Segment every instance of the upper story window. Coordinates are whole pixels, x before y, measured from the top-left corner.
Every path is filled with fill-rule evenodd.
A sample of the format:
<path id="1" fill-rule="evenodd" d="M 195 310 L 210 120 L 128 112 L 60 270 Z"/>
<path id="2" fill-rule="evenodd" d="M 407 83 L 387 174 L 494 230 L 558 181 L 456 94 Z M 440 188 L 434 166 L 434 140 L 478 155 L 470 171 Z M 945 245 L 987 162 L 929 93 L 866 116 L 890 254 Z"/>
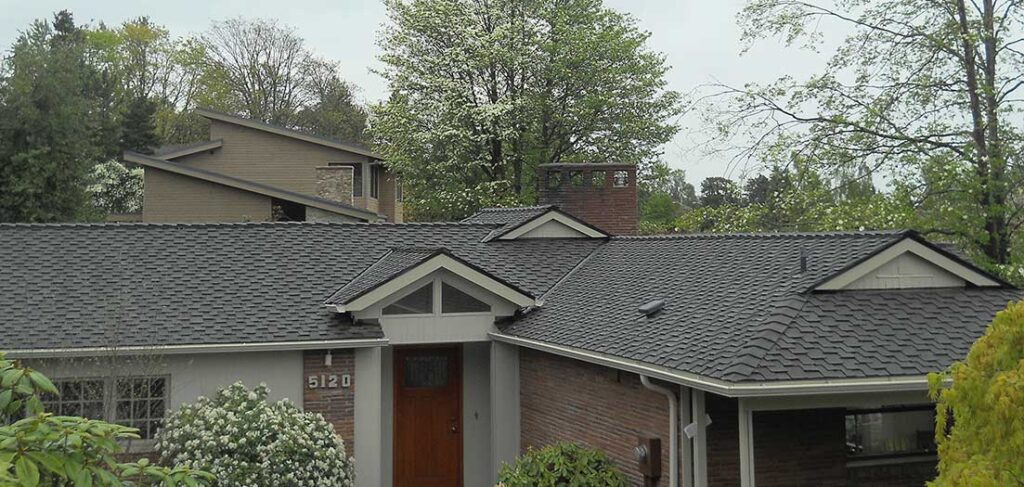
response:
<path id="1" fill-rule="evenodd" d="M 442 313 L 448 314 L 453 313 L 489 312 L 491 310 L 490 305 L 479 300 L 457 288 L 446 283 L 442 283 Z"/>
<path id="2" fill-rule="evenodd" d="M 370 173 L 370 197 L 375 198 L 379 198 L 380 186 L 381 173 L 381 169 L 379 165 L 372 165 Z"/>
<path id="3" fill-rule="evenodd" d="M 356 163 L 328 163 L 329 166 L 353 166 L 353 197 L 363 197 L 363 175 L 362 164 Z"/>
<path id="4" fill-rule="evenodd" d="M 591 172 L 591 183 L 593 187 L 602 188 L 606 186 L 607 180 L 606 172 L 602 170 L 595 170 Z"/>
<path id="5" fill-rule="evenodd" d="M 42 394 L 41 399 L 45 410 L 58 415 L 70 415 L 102 420 L 131 427 L 138 428 L 141 439 L 151 439 L 155 437 L 157 430 L 162 424 L 167 407 L 168 390 L 166 377 L 122 377 L 114 378 L 58 379 L 52 381 L 61 394 Z"/>
<path id="6" fill-rule="evenodd" d="M 423 286 L 395 302 L 383 308 L 382 314 L 387 315 L 426 314 L 433 314 L 433 299 L 434 301 L 433 283 L 431 282 Z"/>
<path id="7" fill-rule="evenodd" d="M 404 191 L 403 184 L 401 178 L 397 177 L 395 178 L 395 182 L 396 202 L 404 202 Z"/>
<path id="8" fill-rule="evenodd" d="M 487 313 L 491 311 L 491 305 L 452 285 L 435 278 L 430 282 L 385 307 L 381 311 L 383 315 L 435 315 L 438 304 L 441 314 L 480 313 Z"/>

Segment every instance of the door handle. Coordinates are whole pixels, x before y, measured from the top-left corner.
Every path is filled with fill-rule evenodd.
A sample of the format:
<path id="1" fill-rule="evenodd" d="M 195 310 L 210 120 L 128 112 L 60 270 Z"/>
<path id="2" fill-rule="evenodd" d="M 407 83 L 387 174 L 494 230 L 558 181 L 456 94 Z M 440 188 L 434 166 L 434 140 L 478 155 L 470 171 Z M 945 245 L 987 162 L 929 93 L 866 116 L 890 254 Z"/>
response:
<path id="1" fill-rule="evenodd" d="M 450 430 L 452 434 L 458 433 L 458 420 L 456 417 L 452 417 L 450 423 Z"/>

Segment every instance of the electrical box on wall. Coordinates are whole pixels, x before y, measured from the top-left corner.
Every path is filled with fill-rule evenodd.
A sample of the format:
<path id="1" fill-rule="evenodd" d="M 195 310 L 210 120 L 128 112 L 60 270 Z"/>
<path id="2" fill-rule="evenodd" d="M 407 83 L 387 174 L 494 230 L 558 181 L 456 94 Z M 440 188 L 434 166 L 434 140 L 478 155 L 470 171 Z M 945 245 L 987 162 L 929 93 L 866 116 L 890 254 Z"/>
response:
<path id="1" fill-rule="evenodd" d="M 658 479 L 661 475 L 661 448 L 660 439 L 656 438 L 639 438 L 637 446 L 633 450 L 638 463 L 638 469 L 645 479 L 645 485 L 656 485 Z"/>

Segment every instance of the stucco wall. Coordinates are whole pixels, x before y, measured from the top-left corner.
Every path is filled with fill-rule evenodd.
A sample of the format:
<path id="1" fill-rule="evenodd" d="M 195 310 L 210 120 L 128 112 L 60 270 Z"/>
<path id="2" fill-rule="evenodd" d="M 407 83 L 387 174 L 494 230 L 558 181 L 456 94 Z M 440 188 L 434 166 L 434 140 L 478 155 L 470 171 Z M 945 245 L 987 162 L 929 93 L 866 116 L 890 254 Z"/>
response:
<path id="1" fill-rule="evenodd" d="M 243 221 L 267 221 L 271 219 L 271 198 L 213 183 L 152 168 L 145 168 L 144 187 L 143 221 L 150 222 L 220 222 Z"/>
<path id="2" fill-rule="evenodd" d="M 301 406 L 303 402 L 302 352 L 253 352 L 249 353 L 216 353 L 181 355 L 159 355 L 139 357 L 49 359 L 34 359 L 26 362 L 53 378 L 77 378 L 148 375 L 166 375 L 170 377 L 169 408 L 175 409 L 184 403 L 192 402 L 200 396 L 211 396 L 221 389 L 237 381 L 241 381 L 249 388 L 264 382 L 270 389 L 270 400 L 276 400 L 286 398 Z"/>

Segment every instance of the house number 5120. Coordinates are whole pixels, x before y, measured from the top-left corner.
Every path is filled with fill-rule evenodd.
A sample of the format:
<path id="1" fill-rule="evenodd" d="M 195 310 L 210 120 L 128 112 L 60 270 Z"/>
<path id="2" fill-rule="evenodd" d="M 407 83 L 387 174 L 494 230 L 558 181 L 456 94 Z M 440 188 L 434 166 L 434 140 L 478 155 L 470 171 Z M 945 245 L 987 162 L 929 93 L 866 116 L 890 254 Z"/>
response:
<path id="1" fill-rule="evenodd" d="M 307 385 L 309 389 L 326 388 L 336 388 L 340 387 L 345 388 L 350 387 L 351 383 L 351 376 L 347 374 L 343 375 L 330 374 L 330 375 L 321 374 L 319 375 L 309 375 L 307 378 Z"/>

